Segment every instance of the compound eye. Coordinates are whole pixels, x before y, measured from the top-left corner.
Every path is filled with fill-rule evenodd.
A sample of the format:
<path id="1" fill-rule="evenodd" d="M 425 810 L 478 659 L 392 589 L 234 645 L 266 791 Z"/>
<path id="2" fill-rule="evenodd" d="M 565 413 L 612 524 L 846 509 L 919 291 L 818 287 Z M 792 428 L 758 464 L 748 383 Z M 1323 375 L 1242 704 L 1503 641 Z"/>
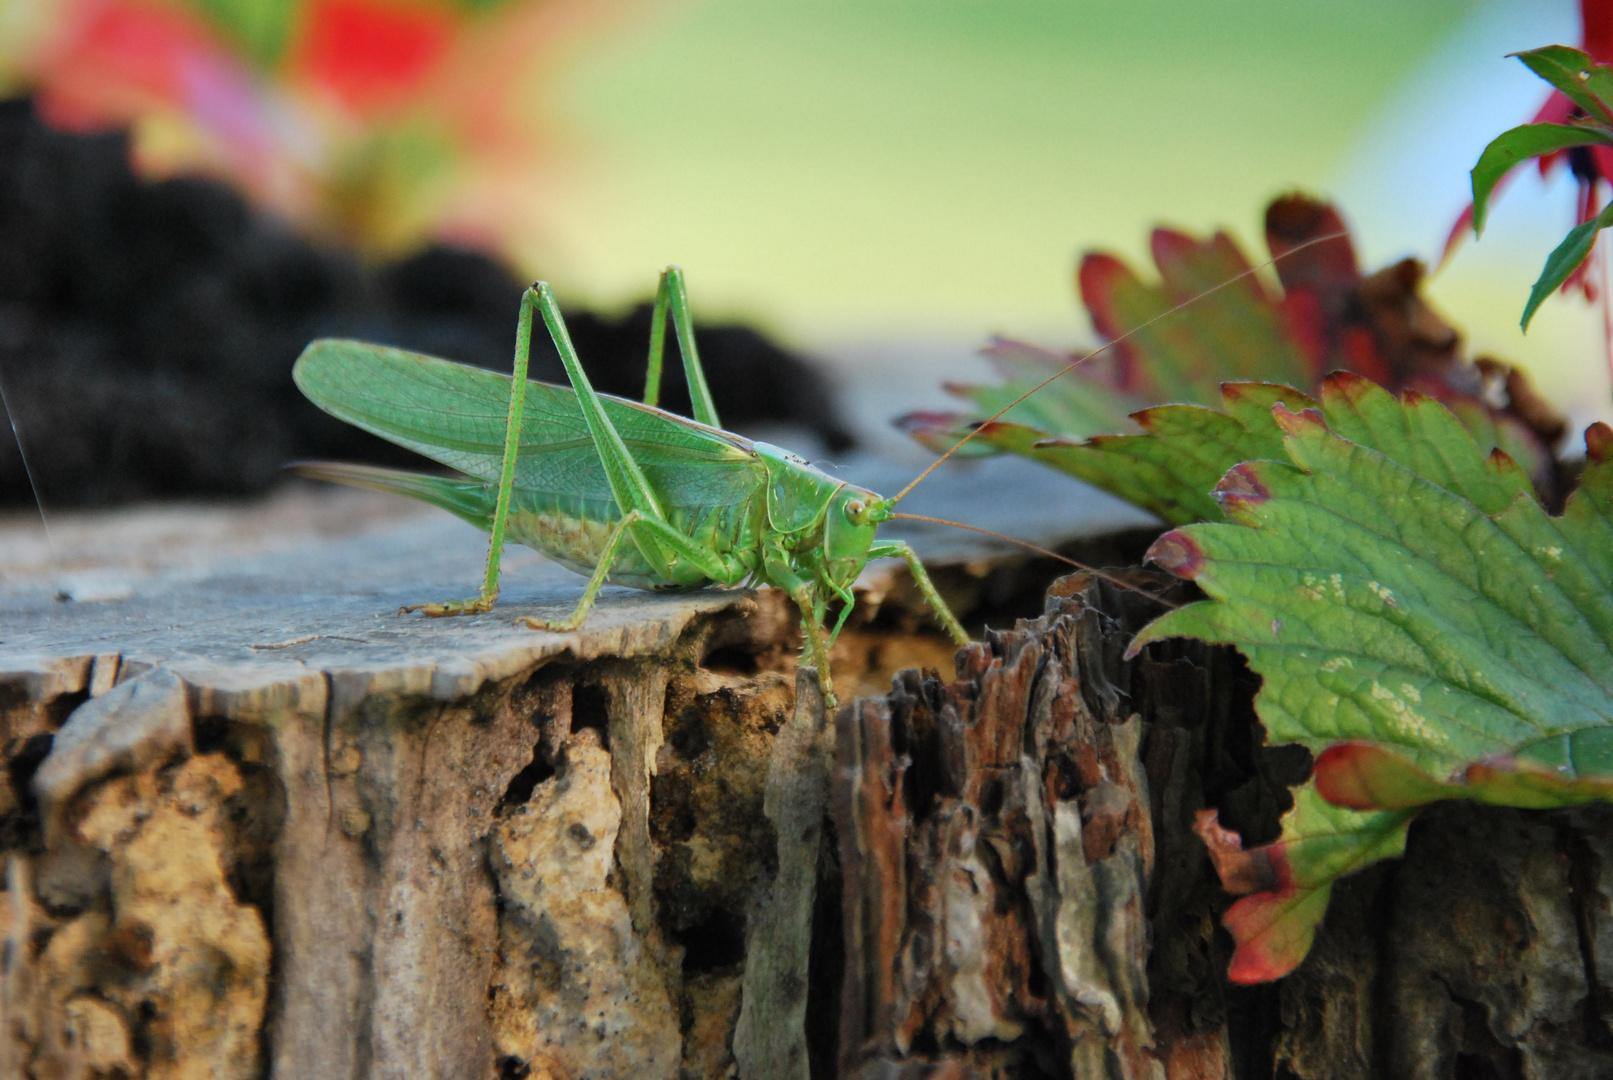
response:
<path id="1" fill-rule="evenodd" d="M 866 504 L 860 499 L 854 499 L 849 501 L 845 505 L 845 512 L 848 518 L 854 523 L 859 523 L 861 519 L 866 512 L 867 508 Z"/>

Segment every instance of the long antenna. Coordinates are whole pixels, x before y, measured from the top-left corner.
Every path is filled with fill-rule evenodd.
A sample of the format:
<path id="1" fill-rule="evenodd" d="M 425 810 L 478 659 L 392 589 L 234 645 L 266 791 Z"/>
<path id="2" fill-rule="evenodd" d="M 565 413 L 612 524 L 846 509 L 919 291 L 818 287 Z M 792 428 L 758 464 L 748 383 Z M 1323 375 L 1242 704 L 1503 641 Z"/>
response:
<path id="1" fill-rule="evenodd" d="M 11 430 L 18 449 L 19 456 L 31 490 L 34 496 L 46 539 L 52 565 L 56 565 L 59 561 L 56 548 L 50 530 L 40 490 L 35 478 L 16 420 L 15 412 L 11 409 L 5 392 L 3 380 L 0 380 L 0 408 L 4 409 Z"/>
<path id="2" fill-rule="evenodd" d="M 986 419 L 980 422 L 887 503 L 892 506 L 899 502 L 916 486 L 984 429 L 1046 386 L 1090 360 L 1127 340 L 1161 320 L 1180 311 L 1221 290 L 1313 245 L 1349 236 L 1347 230 L 1340 230 L 1310 239 L 1241 272 L 1161 312 L 1095 350 L 1075 360 L 1017 397 Z"/>
<path id="3" fill-rule="evenodd" d="M 950 526 L 982 534 L 1017 545 L 1046 557 L 1059 561 L 1091 574 L 1108 582 L 1119 588 L 1135 592 L 1172 610 L 1180 606 L 1144 588 L 1123 580 L 1082 562 L 1023 540 L 987 529 L 947 519 L 903 513 L 891 513 L 889 518 L 919 521 Z"/>

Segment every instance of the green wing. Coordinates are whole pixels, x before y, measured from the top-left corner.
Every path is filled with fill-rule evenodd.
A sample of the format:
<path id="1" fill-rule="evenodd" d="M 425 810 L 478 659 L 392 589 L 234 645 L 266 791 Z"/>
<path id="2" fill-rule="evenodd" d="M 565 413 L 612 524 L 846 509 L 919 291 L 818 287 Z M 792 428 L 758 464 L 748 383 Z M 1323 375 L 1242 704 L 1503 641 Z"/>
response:
<path id="1" fill-rule="evenodd" d="M 502 460 L 511 381 L 508 375 L 383 346 L 349 340 L 327 339 L 310 343 L 296 363 L 292 376 L 303 393 L 321 409 L 344 421 L 476 478 L 496 483 Z M 765 480 L 765 471 L 747 439 L 635 402 L 600 394 L 604 408 L 666 508 L 737 504 L 750 497 Z M 529 381 L 522 421 L 515 487 L 533 493 L 614 502 L 607 479 L 572 388 Z"/>

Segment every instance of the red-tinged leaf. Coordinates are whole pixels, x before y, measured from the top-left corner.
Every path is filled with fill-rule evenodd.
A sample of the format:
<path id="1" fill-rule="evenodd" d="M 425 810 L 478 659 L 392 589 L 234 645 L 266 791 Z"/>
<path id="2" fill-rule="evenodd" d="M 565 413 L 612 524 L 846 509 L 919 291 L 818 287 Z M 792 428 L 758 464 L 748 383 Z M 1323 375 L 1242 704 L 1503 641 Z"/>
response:
<path id="1" fill-rule="evenodd" d="M 1189 580 L 1195 579 L 1205 566 L 1204 553 L 1197 541 L 1186 531 L 1178 529 L 1166 532 L 1155 541 L 1147 553 L 1148 560 L 1179 577 Z"/>
<path id="2" fill-rule="evenodd" d="M 1389 810 L 1417 808 L 1444 799 L 1458 798 L 1499 805 L 1542 809 L 1613 800 L 1613 775 L 1573 777 L 1524 765 L 1511 756 L 1468 766 L 1453 780 L 1441 780 L 1405 758 L 1374 744 L 1350 742 L 1329 747 L 1315 760 L 1314 781 L 1317 791 L 1331 804 L 1358 810 Z M 1608 740 L 1610 728 L 1590 728 L 1567 736 L 1573 742 Z M 1570 752 L 1577 762 L 1607 753 L 1601 746 Z"/>
<path id="3" fill-rule="evenodd" d="M 1105 370 L 1101 366 L 1088 371 L 1086 365 L 1069 371 L 1075 357 L 1000 338 L 982 353 L 1007 381 L 992 386 L 945 384 L 948 392 L 972 402 L 978 415 L 1063 433 L 1095 434 L 1138 430 L 1128 416 L 1146 405 L 1147 401 L 1094 378 Z M 1055 379 L 1040 391 L 1024 396 L 1051 377 Z"/>
<path id="4" fill-rule="evenodd" d="M 1582 27 L 1581 42 L 1585 50 L 1597 61 L 1605 63 L 1613 60 L 1613 7 L 1600 0 L 1581 0 L 1579 5 Z"/>
<path id="5" fill-rule="evenodd" d="M 1328 803 L 1354 810 L 1403 809 L 1419 807 L 1444 798 L 1445 786 L 1411 763 L 1373 744 L 1352 742 L 1331 746 L 1317 756 L 1312 777 L 1317 791 Z"/>
<path id="6" fill-rule="evenodd" d="M 1276 843 L 1245 851 L 1236 835 L 1218 825 L 1214 811 L 1201 811 L 1194 827 L 1206 844 L 1223 886 L 1230 893 L 1241 896 L 1223 915 L 1223 922 L 1237 945 L 1227 973 L 1232 982 L 1243 984 L 1271 981 L 1289 973 L 1306 957 L 1327 906 L 1334 880 L 1373 862 L 1401 854 L 1412 813 L 1358 812 L 1326 803 L 1310 787 L 1297 791 L 1295 805 L 1284 818 L 1282 835 Z"/>
<path id="7" fill-rule="evenodd" d="M 1310 380 L 1312 383 L 1325 372 L 1330 350 L 1327 313 L 1319 296 L 1305 291 L 1291 291 L 1284 296 L 1280 304 L 1280 314 L 1284 331 L 1308 361 Z"/>
<path id="8" fill-rule="evenodd" d="M 1111 256 L 1093 255 L 1083 260 L 1080 276 L 1082 296 L 1100 333 L 1109 338 L 1131 335 L 1120 347 L 1127 361 L 1121 387 L 1150 401 L 1210 403 L 1221 380 L 1288 381 L 1307 370 L 1306 358 L 1284 334 L 1282 315 L 1234 243 L 1223 233 L 1202 242 L 1168 230 L 1156 230 L 1151 245 L 1161 277 L 1159 285 L 1147 285 Z M 1211 290 L 1217 290 L 1195 304 L 1191 319 L 1167 312 Z"/>
<path id="9" fill-rule="evenodd" d="M 1113 343 L 1108 352 L 1114 357 L 1115 386 L 1124 392 L 1135 393 L 1140 391 L 1139 382 L 1137 345 L 1130 341 L 1116 341 L 1126 333 L 1126 316 L 1140 322 L 1162 314 L 1166 306 L 1155 299 L 1149 308 L 1151 299 L 1146 288 L 1129 267 L 1116 257 L 1103 253 L 1090 253 L 1081 260 L 1077 272 L 1077 286 L 1098 334 Z"/>
<path id="10" fill-rule="evenodd" d="M 1444 402 L 1480 445 L 1489 445 L 1524 471 L 1542 497 L 1555 501 L 1555 482 L 1556 460 L 1540 437 L 1524 418 L 1527 409 L 1518 409 L 1512 413 L 1496 413 L 1475 399 L 1460 399 Z M 1556 413 L 1542 415 L 1541 423 L 1553 431 L 1561 422 Z M 1532 388 L 1526 388 L 1513 401 L 1527 400 L 1521 394 L 1533 395 Z"/>
<path id="11" fill-rule="evenodd" d="M 1018 430 L 975 442 L 1028 456 L 1113 492 L 1176 523 L 1221 518 L 1210 488 L 1235 463 L 1279 452 L 1267 402 L 1258 413 L 1229 417 L 1215 413 L 1224 379 L 1288 387 L 1294 399 L 1317 387 L 1325 369 L 1343 366 L 1396 389 L 1414 386 L 1449 404 L 1478 437 L 1519 461 L 1549 498 L 1554 490 L 1556 465 L 1549 448 L 1562 427 L 1520 375 L 1498 364 L 1477 365 L 1460 358 L 1458 334 L 1421 300 L 1422 268 L 1408 259 L 1363 278 L 1337 212 L 1326 204 L 1293 194 L 1272 203 L 1265 226 L 1285 295 L 1273 297 L 1237 246 L 1222 233 L 1203 241 L 1167 229 L 1154 232 L 1151 246 L 1160 281 L 1149 284 L 1112 255 L 1088 255 L 1079 267 L 1079 286 L 1099 333 L 1113 342 L 1075 369 L 1025 398 L 1051 372 L 1081 357 L 998 341 L 987 354 L 1007 381 L 997 386 L 950 387 L 987 418 L 1018 401 L 1002 419 L 1041 430 L 1037 440 Z M 944 430 L 929 421 L 904 425 L 938 452 L 945 452 Z M 1170 451 L 1151 441 L 1158 433 L 1186 440 Z M 1134 438 L 1124 414 L 1132 416 L 1146 434 Z M 1494 400 L 1521 403 L 1518 409 L 1492 407 Z M 1151 401 L 1172 403 L 1144 410 Z"/>
<path id="12" fill-rule="evenodd" d="M 1013 339 L 997 336 L 980 353 L 1005 380 L 1031 380 L 1040 381 L 1084 359 L 1078 354 L 1063 353 Z"/>
<path id="13" fill-rule="evenodd" d="M 1161 277 L 1161 285 L 1169 302 L 1179 303 L 1189 300 L 1208 289 L 1224 286 L 1252 270 L 1249 263 L 1234 241 L 1224 233 L 1217 233 L 1207 242 L 1196 241 L 1191 237 L 1173 230 L 1158 228 L 1150 236 L 1150 252 Z M 1265 292 L 1256 279 L 1245 278 L 1252 283 L 1253 294 L 1265 299 Z"/>
<path id="14" fill-rule="evenodd" d="M 1168 613 L 1134 638 L 1131 653 L 1165 637 L 1188 636 L 1238 647 L 1263 682 L 1255 704 L 1271 743 L 1298 742 L 1318 755 L 1313 777 L 1298 793 L 1279 845 L 1288 874 L 1234 907 L 1227 920 L 1239 943 L 1237 977 L 1273 977 L 1295 962 L 1326 902 L 1304 894 L 1399 849 L 1405 822 L 1423 805 L 1450 797 L 1534 809 L 1613 799 L 1613 430 L 1597 424 L 1586 433 L 1588 458 L 1580 486 L 1554 518 L 1536 498 L 1525 471 L 1503 452 L 1487 451 L 1440 402 L 1412 391 L 1398 399 L 1356 375 L 1330 375 L 1316 408 L 1271 407 L 1283 440 L 1280 456 L 1238 464 L 1217 485 L 1227 523 L 1191 525 L 1162 536 L 1149 558 L 1198 585 L 1210 599 Z"/>
<path id="15" fill-rule="evenodd" d="M 1196 814 L 1193 828 L 1205 845 L 1224 890 L 1232 895 L 1241 896 L 1251 893 L 1276 891 L 1292 885 L 1286 859 L 1277 845 L 1244 851 L 1241 836 L 1219 824 L 1217 810 L 1203 809 Z"/>
<path id="16" fill-rule="evenodd" d="M 1100 436 L 1084 441 L 1046 439 L 1032 443 L 1028 456 L 1118 494 L 1174 524 L 1221 517 L 1212 489 L 1217 481 L 1235 462 L 1281 453 L 1281 433 L 1272 421 L 1270 409 L 1278 401 L 1304 408 L 1311 400 L 1286 387 L 1271 384 L 1231 383 L 1222 388 L 1225 412 L 1194 405 L 1168 405 L 1140 411 L 1132 417 L 1146 433 L 1138 436 Z"/>
<path id="17" fill-rule="evenodd" d="M 1222 921 L 1232 935 L 1237 946 L 1227 972 L 1229 980 L 1235 984 L 1248 985 L 1272 981 L 1291 972 L 1308 953 L 1330 897 L 1330 887 L 1308 890 L 1289 889 L 1252 895 L 1238 900 L 1224 913 Z"/>
<path id="18" fill-rule="evenodd" d="M 1436 266 L 1436 271 L 1443 268 L 1448 262 L 1461 242 L 1472 229 L 1474 209 L 1471 201 L 1462 211 L 1452 225 L 1442 246 L 1440 258 Z M 1499 179 L 1491 190 L 1492 198 L 1498 195 L 1508 182 L 1512 174 L 1505 174 Z M 1541 158 L 1542 165 L 1548 159 Z"/>
<path id="19" fill-rule="evenodd" d="M 1597 422 L 1586 429 L 1585 438 L 1588 458 L 1593 462 L 1600 464 L 1613 458 L 1613 428 L 1602 422 Z"/>
<path id="20" fill-rule="evenodd" d="M 1004 448 L 994 444 L 988 432 L 979 432 L 982 427 L 989 427 L 955 413 L 933 412 L 915 412 L 904 415 L 897 422 L 898 427 L 928 449 L 938 454 L 954 451 L 955 456 L 966 458 L 988 456 L 999 452 Z"/>
<path id="21" fill-rule="evenodd" d="M 1316 299 L 1325 309 L 1332 310 L 1344 303 L 1361 278 L 1357 259 L 1343 219 L 1334 206 L 1297 194 L 1278 198 L 1271 203 L 1265 215 L 1265 235 L 1279 281 L 1288 295 L 1304 294 Z"/>

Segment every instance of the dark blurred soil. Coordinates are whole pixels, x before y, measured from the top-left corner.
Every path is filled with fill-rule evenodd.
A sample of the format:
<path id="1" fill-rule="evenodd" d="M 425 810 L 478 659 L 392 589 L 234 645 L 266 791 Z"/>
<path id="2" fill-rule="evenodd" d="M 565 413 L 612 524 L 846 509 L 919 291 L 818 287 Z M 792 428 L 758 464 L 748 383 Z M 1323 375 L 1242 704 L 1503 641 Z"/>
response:
<path id="1" fill-rule="evenodd" d="M 67 135 L 42 126 L 27 100 L 0 101 L 0 380 L 47 506 L 104 505 L 157 497 L 239 495 L 261 492 L 281 479 L 285 462 L 313 456 L 403 465 L 421 460 L 323 415 L 303 399 L 290 380 L 291 364 L 309 340 L 323 335 L 356 337 L 507 371 L 511 363 L 518 301 L 524 285 L 508 268 L 481 253 L 439 246 L 387 265 L 367 265 L 354 254 L 312 243 L 218 184 L 196 178 L 150 183 L 131 174 L 123 135 Z M 852 441 L 835 416 L 826 384 L 805 362 L 743 325 L 697 325 L 698 347 L 725 425 L 742 432 L 757 425 L 789 424 L 813 430 L 829 450 L 844 450 Z M 640 397 L 651 313 L 647 303 L 620 318 L 568 310 L 568 328 L 597 389 L 626 397 Z M 15 440 L 0 426 L 0 506 L 33 504 Z M 546 335 L 534 334 L 532 378 L 564 383 L 564 372 Z M 687 416 L 688 402 L 680 364 L 669 354 L 662 406 Z"/>

